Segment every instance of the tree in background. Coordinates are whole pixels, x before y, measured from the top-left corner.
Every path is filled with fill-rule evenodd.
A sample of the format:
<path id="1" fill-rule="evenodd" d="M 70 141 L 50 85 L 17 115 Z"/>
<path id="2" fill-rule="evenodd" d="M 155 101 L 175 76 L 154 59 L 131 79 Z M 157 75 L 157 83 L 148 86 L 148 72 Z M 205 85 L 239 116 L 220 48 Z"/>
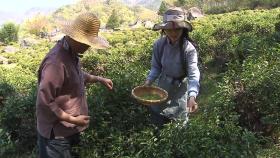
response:
<path id="1" fill-rule="evenodd" d="M 162 2 L 159 9 L 158 13 L 159 15 L 163 15 L 163 14 L 168 8 L 168 4 L 166 2 L 162 1 Z"/>
<path id="2" fill-rule="evenodd" d="M 25 29 L 28 33 L 33 34 L 37 36 L 41 36 L 42 34 L 46 34 L 51 30 L 52 26 L 52 24 L 49 17 L 42 15 L 37 15 L 31 19 L 29 19 L 26 21 L 25 22 L 23 26 L 24 26 L 24 31 Z"/>
<path id="3" fill-rule="evenodd" d="M 111 16 L 110 16 L 106 25 L 106 28 L 112 29 L 116 28 L 120 26 L 120 18 L 119 18 L 117 13 L 116 10 L 113 10 Z"/>
<path id="4" fill-rule="evenodd" d="M 188 9 L 192 7 L 197 7 L 203 10 L 204 13 L 209 14 L 214 14 L 223 13 L 241 10 L 252 9 L 258 9 L 263 8 L 268 9 L 275 8 L 280 6 L 280 1 L 278 0 L 166 0 L 164 1 L 163 1 L 160 7 L 159 12 L 161 15 L 163 11 L 164 13 L 164 7 L 169 6 L 167 5 L 181 7 L 185 9 Z"/>
<path id="5" fill-rule="evenodd" d="M 111 4 L 111 0 L 105 0 L 105 4 L 110 5 Z"/>
<path id="6" fill-rule="evenodd" d="M 187 2 L 187 0 L 177 0 L 177 3 L 182 6 L 184 6 Z"/>
<path id="7" fill-rule="evenodd" d="M 181 7 L 185 9 L 188 9 L 192 7 L 197 7 L 201 9 L 203 8 L 204 3 L 208 2 L 206 1 L 208 0 L 176 0 L 178 1 L 174 2 L 175 6 Z"/>
<path id="8" fill-rule="evenodd" d="M 0 30 L 0 41 L 6 44 L 8 44 L 12 42 L 17 42 L 18 40 L 18 36 L 19 26 L 18 26 L 15 24 L 11 22 L 10 22 L 3 24 Z"/>

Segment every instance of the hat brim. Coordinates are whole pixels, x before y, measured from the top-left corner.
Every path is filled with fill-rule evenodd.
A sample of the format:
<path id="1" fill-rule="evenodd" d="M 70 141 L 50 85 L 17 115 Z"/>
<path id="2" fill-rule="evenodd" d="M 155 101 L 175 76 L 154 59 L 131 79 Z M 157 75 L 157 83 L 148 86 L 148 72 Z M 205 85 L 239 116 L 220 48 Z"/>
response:
<path id="1" fill-rule="evenodd" d="M 166 22 L 157 24 L 154 25 L 153 30 L 156 31 L 164 29 L 175 29 L 184 28 L 189 29 L 187 30 L 191 32 L 192 30 L 192 26 L 189 22 L 185 21 L 176 22 L 168 21 L 170 22 Z"/>
<path id="2" fill-rule="evenodd" d="M 69 36 L 73 39 L 79 42 L 87 45 L 95 49 L 105 49 L 110 47 L 109 42 L 104 38 L 100 36 L 91 36 L 85 35 L 78 31 L 76 30 L 78 29 L 73 28 L 70 22 L 69 22 L 62 24 L 62 30 L 61 28 L 62 33 L 63 33 Z"/>

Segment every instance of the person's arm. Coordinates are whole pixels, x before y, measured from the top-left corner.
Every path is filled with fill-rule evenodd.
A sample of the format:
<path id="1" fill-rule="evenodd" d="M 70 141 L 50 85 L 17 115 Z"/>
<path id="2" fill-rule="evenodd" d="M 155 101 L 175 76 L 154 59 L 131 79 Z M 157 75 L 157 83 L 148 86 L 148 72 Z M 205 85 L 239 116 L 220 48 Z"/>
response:
<path id="1" fill-rule="evenodd" d="M 111 79 L 104 78 L 99 76 L 95 76 L 87 73 L 85 72 L 83 72 L 85 81 L 85 83 L 94 83 L 99 82 L 105 86 L 110 90 L 114 89 L 113 88 L 113 83 Z"/>
<path id="2" fill-rule="evenodd" d="M 54 112 L 57 117 L 58 117 L 60 121 L 63 121 L 73 124 L 80 126 L 84 126 L 88 124 L 90 120 L 90 116 L 83 115 L 79 115 L 75 117 L 65 112 L 60 108 L 56 108 L 53 112 Z"/>
<path id="3" fill-rule="evenodd" d="M 188 77 L 188 96 L 187 107 L 189 108 L 189 112 L 193 112 L 197 110 L 198 106 L 196 102 L 196 98 L 199 92 L 199 86 L 200 86 L 199 82 L 200 76 L 200 72 L 198 66 L 198 55 L 196 50 L 193 45 L 189 42 L 188 46 L 187 51 Z"/>
<path id="4" fill-rule="evenodd" d="M 190 42 L 188 48 L 187 56 L 188 80 L 188 96 L 196 98 L 199 92 L 199 86 L 200 86 L 199 82 L 200 76 L 200 72 L 198 66 L 198 55 L 196 50 L 193 45 L 192 46 Z"/>
<path id="5" fill-rule="evenodd" d="M 88 83 L 94 83 L 99 82 L 100 78 L 97 76 L 95 76 L 83 71 L 84 76 L 84 80 L 85 84 Z"/>
<path id="6" fill-rule="evenodd" d="M 152 52 L 153 52 L 151 64 L 151 69 L 149 73 L 145 82 L 145 85 L 151 85 L 156 79 L 160 74 L 161 72 L 162 67 L 161 64 L 160 52 L 159 48 L 158 44 L 159 46 L 159 41 L 158 41 L 154 43 Z"/>
<path id="7" fill-rule="evenodd" d="M 64 70 L 63 66 L 58 64 L 52 63 L 43 66 L 41 73 L 41 80 L 39 81 L 38 94 L 39 99 L 37 103 L 48 107 L 57 117 L 60 121 L 64 121 L 71 124 L 75 124 L 73 125 L 68 125 L 71 126 L 77 125 L 79 126 L 83 126 L 88 124 L 89 120 L 89 116 L 80 115 L 80 116 L 75 117 L 63 111 L 55 101 L 56 97 L 59 96 L 64 80 Z"/>

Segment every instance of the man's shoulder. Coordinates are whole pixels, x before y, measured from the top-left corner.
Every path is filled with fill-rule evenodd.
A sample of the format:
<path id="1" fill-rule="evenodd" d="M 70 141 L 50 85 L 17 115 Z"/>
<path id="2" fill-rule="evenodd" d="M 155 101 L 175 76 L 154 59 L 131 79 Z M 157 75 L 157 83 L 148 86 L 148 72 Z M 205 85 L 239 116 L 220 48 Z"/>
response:
<path id="1" fill-rule="evenodd" d="M 47 64 L 59 64 L 63 63 L 66 59 L 65 60 L 66 56 L 63 54 L 65 54 L 65 50 L 60 47 L 57 45 L 55 45 L 46 55 L 43 61 L 42 62 L 42 63 Z"/>

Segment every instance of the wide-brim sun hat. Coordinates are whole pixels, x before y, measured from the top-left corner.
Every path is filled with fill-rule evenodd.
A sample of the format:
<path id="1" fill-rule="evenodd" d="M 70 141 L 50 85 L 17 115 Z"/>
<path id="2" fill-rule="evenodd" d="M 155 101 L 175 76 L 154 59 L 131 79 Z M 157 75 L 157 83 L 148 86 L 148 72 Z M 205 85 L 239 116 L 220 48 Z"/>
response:
<path id="1" fill-rule="evenodd" d="M 91 46 L 92 48 L 99 49 L 105 49 L 109 47 L 110 46 L 108 41 L 104 38 L 98 35 L 98 34 L 100 27 L 100 21 L 95 14 L 88 12 L 81 14 L 77 16 L 75 20 L 69 21 L 65 21 L 59 24 L 63 25 L 61 27 L 62 34 L 63 33 L 69 36 L 76 41 Z"/>
<path id="2" fill-rule="evenodd" d="M 178 7 L 174 7 L 167 10 L 163 15 L 163 22 L 154 25 L 153 30 L 158 31 L 156 30 L 171 29 L 175 29 L 184 28 L 188 30 L 188 31 L 192 31 L 192 27 L 191 23 L 187 20 L 187 15 L 184 10 Z"/>

